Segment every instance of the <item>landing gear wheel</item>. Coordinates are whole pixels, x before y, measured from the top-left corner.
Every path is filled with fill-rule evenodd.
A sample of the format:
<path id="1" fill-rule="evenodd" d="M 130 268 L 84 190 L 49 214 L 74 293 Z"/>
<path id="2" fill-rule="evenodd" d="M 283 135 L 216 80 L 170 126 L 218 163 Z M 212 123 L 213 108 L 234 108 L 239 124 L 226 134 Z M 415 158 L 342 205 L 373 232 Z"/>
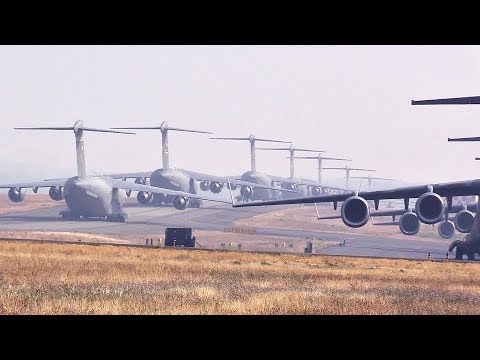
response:
<path id="1" fill-rule="evenodd" d="M 122 214 L 116 214 L 114 215 L 107 215 L 106 220 L 110 222 L 125 222 L 126 217 Z"/>
<path id="2" fill-rule="evenodd" d="M 62 220 L 79 220 L 80 218 L 80 216 L 72 213 L 71 211 L 65 210 L 66 211 L 61 211 L 60 214 L 62 218 Z"/>

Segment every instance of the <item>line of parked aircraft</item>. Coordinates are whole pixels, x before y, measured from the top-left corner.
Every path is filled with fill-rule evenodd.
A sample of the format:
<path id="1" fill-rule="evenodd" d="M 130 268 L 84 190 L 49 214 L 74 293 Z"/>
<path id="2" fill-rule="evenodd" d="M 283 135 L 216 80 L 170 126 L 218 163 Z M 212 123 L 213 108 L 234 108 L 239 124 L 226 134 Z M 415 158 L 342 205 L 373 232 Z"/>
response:
<path id="1" fill-rule="evenodd" d="M 290 144 L 288 141 L 257 138 L 253 134 L 246 138 L 211 138 L 217 140 L 246 140 L 250 142 L 251 156 L 251 170 L 241 175 L 230 177 L 216 176 L 183 169 L 170 168 L 169 163 L 168 135 L 170 131 L 210 134 L 212 132 L 171 127 L 165 122 L 158 126 L 132 127 L 121 127 L 109 129 L 101 129 L 86 127 L 80 119 L 73 126 L 61 127 L 19 127 L 14 129 L 22 130 L 73 131 L 76 143 L 77 175 L 69 178 L 54 178 L 32 182 L 6 184 L 0 185 L 0 188 L 9 189 L 8 194 L 10 201 L 20 202 L 25 199 L 26 189 L 31 188 L 35 194 L 39 188 L 49 188 L 49 197 L 56 201 L 65 200 L 67 208 L 59 213 L 63 219 L 72 220 L 92 218 L 104 218 L 109 221 L 125 222 L 127 215 L 122 206 L 126 196 L 130 197 L 132 192 L 137 192 L 137 199 L 140 204 L 151 204 L 155 206 L 163 206 L 171 204 L 180 211 L 188 207 L 200 207 L 202 200 L 229 203 L 228 195 L 220 193 L 224 187 L 236 192 L 236 202 L 244 202 L 258 200 L 270 200 L 324 194 L 347 191 L 347 189 L 325 186 L 314 181 L 294 177 L 293 167 L 294 151 L 320 152 L 316 150 L 304 149 L 296 149 L 292 144 L 289 148 L 291 155 L 291 175 L 288 179 L 256 171 L 255 155 L 256 141 L 263 142 Z M 122 134 L 136 134 L 125 130 L 151 130 L 160 131 L 162 139 L 162 167 L 152 171 L 119 173 L 96 176 L 87 175 L 84 146 L 84 137 L 87 132 Z M 134 183 L 126 180 L 131 178 L 135 179 Z"/>

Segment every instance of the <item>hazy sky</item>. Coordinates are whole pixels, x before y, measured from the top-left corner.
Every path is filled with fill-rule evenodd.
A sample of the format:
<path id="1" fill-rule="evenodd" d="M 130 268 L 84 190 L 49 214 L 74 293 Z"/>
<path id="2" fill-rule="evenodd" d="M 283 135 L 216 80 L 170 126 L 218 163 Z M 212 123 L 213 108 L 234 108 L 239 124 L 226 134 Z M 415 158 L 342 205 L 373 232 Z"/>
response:
<path id="1" fill-rule="evenodd" d="M 76 174 L 73 132 L 30 132 L 12 130 L 16 126 L 70 126 L 80 118 L 90 127 L 136 126 L 154 126 L 166 121 L 172 126 L 212 131 L 215 136 L 248 136 L 251 132 L 259 136 L 293 141 L 296 146 L 325 150 L 329 156 L 352 157 L 352 166 L 375 168 L 377 176 L 399 178 L 409 182 L 438 182 L 475 178 L 479 176 L 480 164 L 473 159 L 480 154 L 480 143 L 447 143 L 447 137 L 480 136 L 480 106 L 411 106 L 410 100 L 418 99 L 480 95 L 480 46 L 0 46 L 0 140 L 2 144 L 0 182 L 15 180 L 31 180 Z M 147 171 L 161 167 L 161 131 L 138 131 L 136 135 L 123 135 L 86 133 L 87 172 Z M 249 170 L 249 142 L 227 142 L 210 140 L 208 135 L 170 133 L 170 166 L 219 175 L 240 174 Z M 257 151 L 257 170 L 281 176 L 289 176 L 288 153 Z M 317 163 L 304 160 L 296 162 L 296 175 L 316 179 Z M 325 171 L 326 180 L 332 180 L 344 174 Z"/>

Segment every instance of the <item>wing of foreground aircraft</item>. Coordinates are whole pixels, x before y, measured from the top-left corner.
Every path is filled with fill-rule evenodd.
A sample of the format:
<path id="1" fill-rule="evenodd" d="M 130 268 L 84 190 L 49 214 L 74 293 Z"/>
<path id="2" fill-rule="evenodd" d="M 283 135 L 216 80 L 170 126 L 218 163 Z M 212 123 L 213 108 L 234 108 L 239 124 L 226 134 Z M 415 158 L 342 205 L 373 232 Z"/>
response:
<path id="1" fill-rule="evenodd" d="M 480 104 L 480 96 L 471 96 L 473 97 L 468 97 L 448 98 L 440 99 L 418 100 L 412 100 L 411 103 L 413 105 L 453 105 L 458 104 L 456 105 L 471 104 Z"/>
<path id="2" fill-rule="evenodd" d="M 378 208 L 378 201 L 384 199 L 402 199 L 407 200 L 410 198 L 418 198 L 425 194 L 434 193 L 441 197 L 446 197 L 451 199 L 454 196 L 480 195 L 480 179 L 470 180 L 446 183 L 442 183 L 430 185 L 422 185 L 385 190 L 375 191 L 348 192 L 340 194 L 324 195 L 299 198 L 264 201 L 259 201 L 242 204 L 233 204 L 234 207 L 256 206 L 275 205 L 289 204 L 310 203 L 318 203 L 333 202 L 335 204 L 341 201 L 345 201 L 351 197 L 358 197 L 367 200 L 372 200 L 376 201 L 376 208 Z"/>

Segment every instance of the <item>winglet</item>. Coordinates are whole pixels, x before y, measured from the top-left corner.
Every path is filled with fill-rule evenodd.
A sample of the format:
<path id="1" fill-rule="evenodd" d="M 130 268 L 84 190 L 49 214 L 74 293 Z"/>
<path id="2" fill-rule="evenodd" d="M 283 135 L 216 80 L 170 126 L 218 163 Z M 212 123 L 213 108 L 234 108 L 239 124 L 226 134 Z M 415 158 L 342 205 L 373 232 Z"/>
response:
<path id="1" fill-rule="evenodd" d="M 227 177 L 228 187 L 229 190 L 232 203 L 232 207 L 233 206 L 235 205 L 234 200 L 233 194 L 232 191 L 232 184 L 230 182 L 229 177 Z"/>

